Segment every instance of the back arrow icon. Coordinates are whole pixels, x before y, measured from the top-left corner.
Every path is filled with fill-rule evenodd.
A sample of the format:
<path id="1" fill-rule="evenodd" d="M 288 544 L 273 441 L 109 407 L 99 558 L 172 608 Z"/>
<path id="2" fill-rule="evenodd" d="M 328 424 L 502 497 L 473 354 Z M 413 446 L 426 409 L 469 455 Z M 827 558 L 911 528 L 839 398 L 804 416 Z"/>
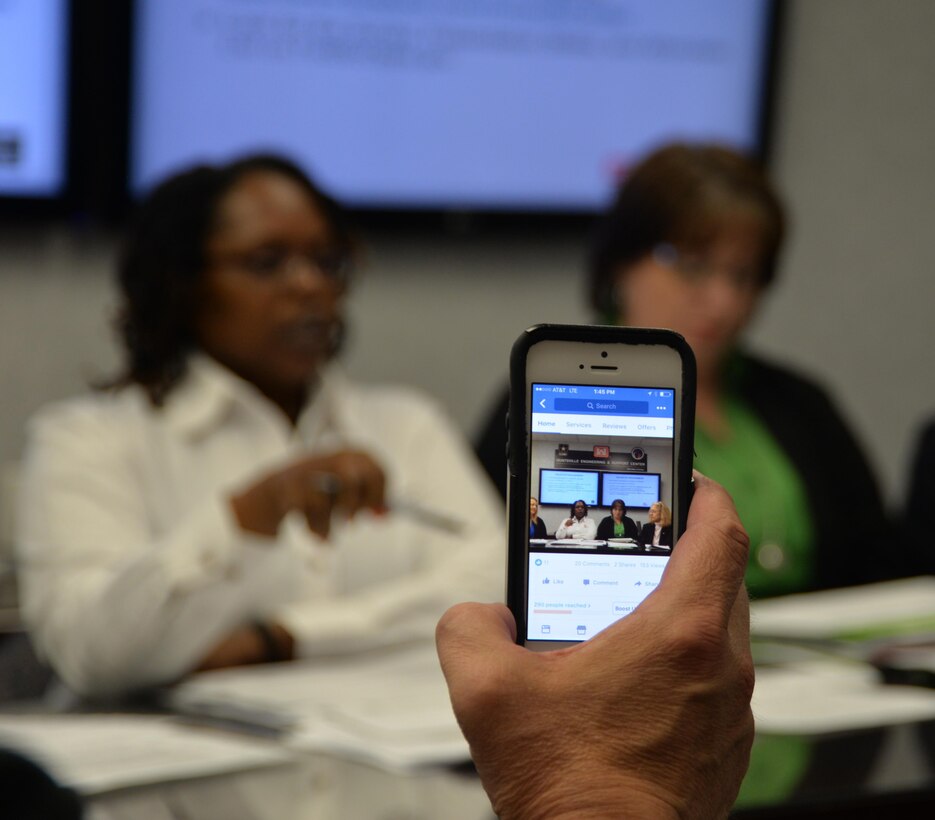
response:
<path id="1" fill-rule="evenodd" d="M 546 407 L 546 401 L 547 400 L 543 399 L 541 400 L 540 401 L 540 405 L 544 410 Z"/>

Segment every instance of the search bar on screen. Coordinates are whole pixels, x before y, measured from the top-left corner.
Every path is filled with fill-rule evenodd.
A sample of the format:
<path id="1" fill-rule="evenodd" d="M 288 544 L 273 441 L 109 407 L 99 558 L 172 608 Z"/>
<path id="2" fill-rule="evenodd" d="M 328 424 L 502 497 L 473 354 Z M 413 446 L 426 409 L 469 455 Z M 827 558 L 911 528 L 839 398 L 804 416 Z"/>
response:
<path id="1" fill-rule="evenodd" d="M 619 400 L 588 399 L 554 398 L 554 410 L 558 412 L 591 413 L 597 414 L 644 415 L 649 414 L 649 406 L 647 401 Z"/>

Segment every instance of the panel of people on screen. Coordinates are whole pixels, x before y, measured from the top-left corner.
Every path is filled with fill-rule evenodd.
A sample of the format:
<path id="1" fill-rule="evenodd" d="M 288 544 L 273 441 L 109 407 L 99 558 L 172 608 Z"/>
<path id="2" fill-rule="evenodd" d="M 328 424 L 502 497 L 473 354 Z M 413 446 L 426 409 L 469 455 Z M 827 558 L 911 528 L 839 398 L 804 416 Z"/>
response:
<path id="1" fill-rule="evenodd" d="M 571 506 L 567 517 L 563 518 L 554 531 L 555 540 L 570 539 L 608 541 L 614 539 L 630 539 L 644 546 L 672 547 L 672 517 L 670 508 L 660 500 L 654 503 L 647 509 L 647 522 L 641 525 L 629 515 L 627 506 L 622 498 L 611 501 L 610 513 L 598 522 L 590 516 L 589 507 L 583 499 L 576 500 Z M 537 498 L 530 497 L 529 538 L 543 540 L 550 538 L 547 523 L 539 516 L 540 506 Z"/>

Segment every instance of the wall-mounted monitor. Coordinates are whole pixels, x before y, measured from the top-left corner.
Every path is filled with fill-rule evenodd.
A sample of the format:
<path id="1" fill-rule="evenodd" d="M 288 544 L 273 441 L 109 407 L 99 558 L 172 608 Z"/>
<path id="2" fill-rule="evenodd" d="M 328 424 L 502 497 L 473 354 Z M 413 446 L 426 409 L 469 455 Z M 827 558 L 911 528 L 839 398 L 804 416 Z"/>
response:
<path id="1" fill-rule="evenodd" d="M 601 507 L 610 507 L 614 499 L 622 499 L 628 508 L 648 508 L 652 504 L 660 500 L 660 473 L 615 473 L 603 472 L 602 476 L 601 489 Z"/>
<path id="2" fill-rule="evenodd" d="M 130 160 L 130 186 L 137 195 L 170 171 L 198 161 L 223 159 L 256 149 L 284 152 L 304 164 L 339 200 L 356 207 L 385 208 L 590 212 L 604 207 L 619 174 L 650 149 L 669 140 L 716 140 L 755 152 L 760 146 L 771 42 L 772 0 L 509 0 L 501 2 L 330 0 L 137 0 L 135 7 Z"/>
<path id="3" fill-rule="evenodd" d="M 623 499 L 628 508 L 645 509 L 660 499 L 660 473 L 623 473 L 604 471 L 544 468 L 539 471 L 539 503 L 543 505 L 561 505 L 570 506 L 581 498 L 590 506 L 610 507 L 614 499 Z"/>
<path id="4" fill-rule="evenodd" d="M 0 198 L 16 197 L 50 199 L 62 195 L 66 184 L 68 35 L 69 0 L 0 0 Z"/>
<path id="5" fill-rule="evenodd" d="M 563 505 L 570 506 L 579 499 L 583 500 L 590 506 L 596 505 L 599 497 L 599 473 L 595 471 L 586 471 L 555 469 L 541 469 L 539 479 L 539 503 L 545 505 Z"/>

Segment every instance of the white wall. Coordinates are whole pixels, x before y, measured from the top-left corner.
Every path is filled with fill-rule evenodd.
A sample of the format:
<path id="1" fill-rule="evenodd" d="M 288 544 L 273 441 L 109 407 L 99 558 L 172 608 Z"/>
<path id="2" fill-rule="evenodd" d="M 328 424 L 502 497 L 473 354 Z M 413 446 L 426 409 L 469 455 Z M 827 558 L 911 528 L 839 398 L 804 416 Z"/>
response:
<path id="1" fill-rule="evenodd" d="M 793 231 L 778 283 L 751 334 L 754 347 L 802 367 L 832 387 L 870 451 L 891 495 L 898 495 L 916 425 L 935 409 L 935 370 L 929 352 L 935 342 L 930 316 L 935 306 L 935 160 L 935 112 L 931 103 L 935 80 L 935 51 L 929 45 L 935 26 L 935 4 L 924 0 L 829 0 L 800 2 L 788 9 L 774 148 L 774 174 L 794 213 Z M 438 237 L 415 240 L 374 237 L 371 264 L 354 297 L 348 367 L 361 377 L 417 383 L 439 396 L 466 430 L 473 432 L 491 400 L 505 382 L 509 345 L 522 328 L 537 321 L 586 321 L 580 274 L 583 237 L 546 235 L 532 239 Z M 76 237 L 61 227 L 28 233 L 5 231 L 0 243 L 0 460 L 14 457 L 21 449 L 23 421 L 39 403 L 80 390 L 85 378 L 104 374 L 117 361 L 106 324 L 110 306 L 108 279 L 113 245 L 105 238 Z"/>

